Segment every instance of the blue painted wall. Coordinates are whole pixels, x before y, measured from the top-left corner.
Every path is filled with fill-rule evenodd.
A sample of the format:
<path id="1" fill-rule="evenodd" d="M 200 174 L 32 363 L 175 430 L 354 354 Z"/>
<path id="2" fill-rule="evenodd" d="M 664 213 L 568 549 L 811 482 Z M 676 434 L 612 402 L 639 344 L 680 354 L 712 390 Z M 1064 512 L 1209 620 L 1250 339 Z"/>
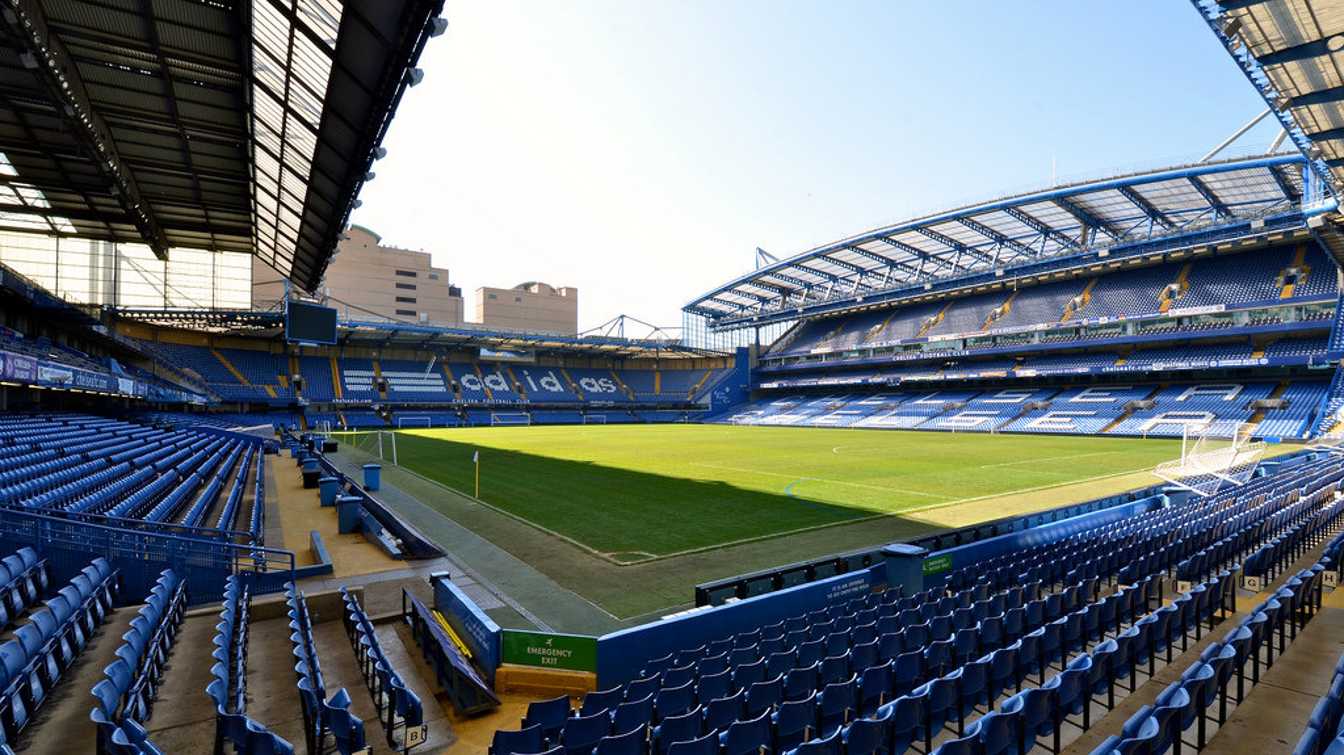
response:
<path id="1" fill-rule="evenodd" d="M 739 632 L 751 631 L 796 615 L 824 607 L 834 601 L 859 596 L 885 584 L 885 566 L 880 564 L 870 568 L 703 610 L 604 635 L 598 639 L 598 689 L 606 689 L 635 678 L 648 660 L 681 650 L 696 648 L 712 640 L 724 638 Z"/>
<path id="2" fill-rule="evenodd" d="M 478 667 L 493 685 L 495 673 L 501 662 L 501 628 L 487 615 L 459 588 L 443 577 L 432 578 L 435 608 L 440 611 L 472 653 Z"/>

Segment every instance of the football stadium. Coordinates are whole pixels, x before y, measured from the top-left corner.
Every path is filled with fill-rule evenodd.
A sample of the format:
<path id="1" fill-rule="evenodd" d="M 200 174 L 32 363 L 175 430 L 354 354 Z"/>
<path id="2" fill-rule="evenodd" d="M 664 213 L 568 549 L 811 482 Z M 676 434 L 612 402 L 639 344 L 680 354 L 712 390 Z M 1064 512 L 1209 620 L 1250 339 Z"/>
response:
<path id="1" fill-rule="evenodd" d="M 391 143 L 390 125 L 434 68 L 420 66 L 449 29 L 442 0 L 5 0 L 0 18 L 0 753 L 448 753 L 452 755 L 990 755 L 1031 753 L 1344 753 L 1344 225 L 1344 3 L 1339 0 L 1194 0 L 1185 12 L 1265 111 L 1201 159 L 997 193 L 777 256 L 758 248 L 753 270 L 723 266 L 707 290 L 681 292 L 683 327 L 675 332 L 623 317 L 580 332 L 576 289 L 531 281 L 512 288 L 481 288 L 476 319 L 430 254 L 396 247 L 350 218 Z M 1235 156 L 1227 148 L 1261 122 L 1278 134 L 1269 149 Z"/>

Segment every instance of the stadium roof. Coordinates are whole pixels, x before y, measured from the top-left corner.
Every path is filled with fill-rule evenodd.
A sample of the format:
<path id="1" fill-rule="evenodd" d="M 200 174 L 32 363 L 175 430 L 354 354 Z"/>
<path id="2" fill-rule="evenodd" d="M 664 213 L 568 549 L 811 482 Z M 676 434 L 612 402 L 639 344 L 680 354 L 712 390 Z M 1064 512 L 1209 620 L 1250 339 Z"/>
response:
<path id="1" fill-rule="evenodd" d="M 1344 0 L 1191 0 L 1217 36 L 1265 100 L 1299 149 L 1311 160 L 1314 171 L 1338 198 L 1344 195 L 1344 66 Z"/>
<path id="2" fill-rule="evenodd" d="M 491 349 L 617 357 L 680 357 L 723 356 L 722 352 L 688 346 L 675 338 L 630 338 L 622 336 L 586 333 L 573 336 L 464 326 L 459 327 L 392 321 L 339 320 L 337 340 L 339 344 L 377 348 L 392 346 L 433 350 L 467 349 L 483 347 Z M 178 328 L 215 334 L 280 339 L 284 338 L 284 314 L 276 311 L 122 308 L 115 311 L 118 317 L 159 327 Z"/>
<path id="3" fill-rule="evenodd" d="M 1314 203 L 1312 181 L 1304 180 L 1304 157 L 1284 154 L 1178 167 L 1063 186 L 955 209 L 864 232 L 763 266 L 710 291 L 686 305 L 683 310 L 707 318 L 712 328 L 741 327 L 816 313 L 839 302 L 871 301 L 875 294 L 928 289 L 937 284 L 991 274 L 999 275 L 1043 261 L 1095 258 L 1131 247 L 1151 252 L 1166 243 L 1185 243 L 1193 235 L 1262 223 L 1269 217 L 1290 216 L 1302 227 L 1302 207 Z"/>
<path id="4" fill-rule="evenodd" d="M 0 229 L 146 244 L 161 258 L 173 247 L 254 253 L 305 290 L 316 289 L 426 38 L 443 28 L 435 19 L 444 0 L 8 0 L 0 26 Z"/>

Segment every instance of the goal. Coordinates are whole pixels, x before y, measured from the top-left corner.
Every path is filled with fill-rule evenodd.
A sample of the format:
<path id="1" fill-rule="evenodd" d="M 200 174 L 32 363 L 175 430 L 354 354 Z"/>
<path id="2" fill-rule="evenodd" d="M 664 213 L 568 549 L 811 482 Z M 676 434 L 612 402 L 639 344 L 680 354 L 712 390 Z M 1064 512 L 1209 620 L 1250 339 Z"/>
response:
<path id="1" fill-rule="evenodd" d="M 371 431 L 341 431 L 333 432 L 332 436 L 342 441 L 347 447 L 359 450 L 366 454 L 377 457 L 382 462 L 398 466 L 396 433 L 388 430 L 373 430 Z"/>
<path id="2" fill-rule="evenodd" d="M 1265 443 L 1253 439 L 1254 424 L 1240 423 L 1234 429 L 1230 438 L 1211 424 L 1200 426 L 1184 425 L 1182 433 L 1182 452 L 1180 458 L 1157 465 L 1153 474 L 1179 488 L 1190 491 L 1200 496 L 1210 496 L 1227 487 L 1239 487 L 1251 478 L 1265 451 Z M 1192 428 L 1197 434 L 1191 441 Z"/>
<path id="3" fill-rule="evenodd" d="M 583 424 L 607 424 L 607 415 L 589 415 L 585 414 L 583 417 Z"/>
<path id="4" fill-rule="evenodd" d="M 490 423 L 492 426 L 503 425 L 531 425 L 531 415 L 525 412 L 502 412 L 496 413 L 492 412 L 490 416 Z"/>
<path id="5" fill-rule="evenodd" d="M 402 417 L 398 416 L 396 420 L 398 428 L 432 428 L 432 423 L 431 418 L 427 416 L 408 416 Z"/>

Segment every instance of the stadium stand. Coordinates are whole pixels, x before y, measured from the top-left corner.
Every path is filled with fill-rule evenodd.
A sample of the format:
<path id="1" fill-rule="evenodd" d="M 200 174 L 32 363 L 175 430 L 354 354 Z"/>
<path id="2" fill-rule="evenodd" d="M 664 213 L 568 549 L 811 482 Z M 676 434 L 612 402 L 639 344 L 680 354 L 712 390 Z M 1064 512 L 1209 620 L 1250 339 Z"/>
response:
<path id="1" fill-rule="evenodd" d="M 1026 751 L 1045 736 L 1059 753 L 1066 725 L 1085 732 L 1103 727 L 1122 701 L 1190 653 L 1199 656 L 1174 684 L 1124 722 L 1124 733 L 1107 738 L 1094 752 L 1135 752 L 1133 738 L 1151 742 L 1146 752 L 1164 752 L 1198 720 L 1198 749 L 1206 745 L 1206 718 L 1226 722 L 1229 699 L 1241 703 L 1263 667 L 1270 669 L 1320 608 L 1324 570 L 1338 568 L 1329 554 L 1305 571 L 1289 567 L 1339 528 L 1344 505 L 1334 497 L 1344 476 L 1344 464 L 1335 459 L 1322 464 L 1298 464 L 1237 489 L 1175 507 L 1160 507 L 952 570 L 930 589 L 907 597 L 894 590 L 835 600 L 819 610 L 784 613 L 781 621 L 739 633 L 686 635 L 670 653 L 652 646 L 641 670 L 631 669 L 573 706 L 566 696 L 531 704 L 518 731 L 498 731 L 490 751 L 502 755 L 546 749 L 631 746 L 635 751 L 827 751 L 844 743 L 860 752 L 938 752 L 945 753 Z M 1238 585 L 1242 578 L 1287 580 L 1220 641 L 1208 645 L 1202 638 L 1236 615 Z M 1311 731 L 1333 731 L 1339 712 L 1324 702 Z M 1344 536 L 1338 536 L 1325 551 L 1338 556 Z"/>

